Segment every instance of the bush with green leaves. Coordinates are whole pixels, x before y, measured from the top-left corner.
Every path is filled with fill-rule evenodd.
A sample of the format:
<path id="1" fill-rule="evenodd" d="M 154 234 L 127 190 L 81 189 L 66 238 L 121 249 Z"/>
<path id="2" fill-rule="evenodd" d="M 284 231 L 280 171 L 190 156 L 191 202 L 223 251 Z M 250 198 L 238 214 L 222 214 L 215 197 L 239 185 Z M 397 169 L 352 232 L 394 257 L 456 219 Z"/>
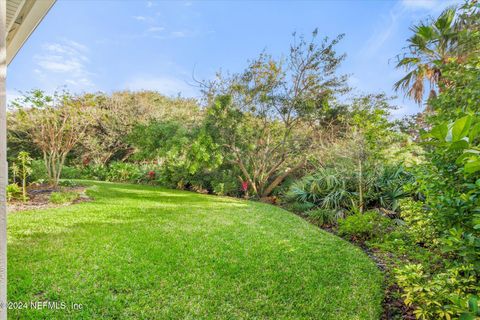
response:
<path id="1" fill-rule="evenodd" d="M 240 197 L 244 195 L 243 191 L 241 189 L 241 184 L 238 178 L 238 169 L 228 164 L 223 164 L 217 170 L 213 171 L 214 173 L 211 177 L 210 183 L 212 191 L 215 194 L 233 196 Z"/>
<path id="2" fill-rule="evenodd" d="M 480 271 L 480 214 L 478 210 L 478 200 L 480 196 L 479 164 L 480 160 L 476 153 L 480 148 L 480 117 L 468 115 L 453 121 L 441 122 L 434 126 L 426 136 L 429 148 L 426 158 L 430 161 L 416 168 L 416 181 L 414 186 L 423 198 L 424 205 L 429 214 L 430 223 L 438 232 L 438 237 L 442 250 L 448 253 L 449 259 L 458 263 L 464 263 L 473 264 Z"/>
<path id="3" fill-rule="evenodd" d="M 30 175 L 28 179 L 29 182 L 48 181 L 49 178 L 47 172 L 46 167 L 43 160 L 33 159 L 31 162 L 32 173 Z M 63 179 L 77 179 L 92 178 L 89 176 L 87 176 L 85 168 L 64 165 L 62 170 L 61 177 Z"/>
<path id="4" fill-rule="evenodd" d="M 142 177 L 142 171 L 138 165 L 132 163 L 120 162 L 113 162 L 108 166 L 108 170 L 106 176 L 106 180 L 114 182 L 135 182 Z"/>
<path id="5" fill-rule="evenodd" d="M 32 169 L 32 173 L 30 176 L 30 181 L 32 182 L 36 182 L 40 180 L 44 181 L 48 181 L 48 176 L 47 172 L 46 167 L 43 160 L 34 159 L 31 164 Z"/>
<path id="6" fill-rule="evenodd" d="M 403 290 L 403 297 L 407 306 L 412 306 L 415 308 L 414 313 L 418 319 L 448 319 L 475 320 L 480 316 L 478 294 L 480 287 L 477 281 L 476 273 L 473 265 L 466 265 L 448 268 L 443 271 L 437 273 L 431 274 L 420 264 L 409 264 L 396 270 L 396 280 Z"/>
<path id="7" fill-rule="evenodd" d="M 321 226 L 331 226 L 336 225 L 338 220 L 345 217 L 341 211 L 339 211 L 328 209 L 313 209 L 315 210 L 308 211 L 305 213 L 309 221 Z"/>
<path id="8" fill-rule="evenodd" d="M 80 196 L 78 192 L 70 191 L 61 191 L 57 192 L 52 192 L 48 200 L 52 203 L 57 204 L 63 204 L 72 202 L 77 199 L 80 197 L 78 196 Z"/>
<path id="9" fill-rule="evenodd" d="M 18 184 L 14 183 L 15 184 L 11 184 L 7 185 L 6 190 L 7 201 L 20 200 L 24 199 L 23 198 L 22 190 Z"/>
<path id="10" fill-rule="evenodd" d="M 299 202 L 293 201 L 295 202 L 288 202 L 285 206 L 286 209 L 295 213 L 300 214 L 304 214 L 308 211 L 313 209 L 315 206 L 315 204 L 310 202 Z"/>
<path id="11" fill-rule="evenodd" d="M 71 180 L 60 180 L 59 182 L 59 186 L 66 187 L 78 187 L 79 185 L 80 184 L 75 181 Z"/>
<path id="12" fill-rule="evenodd" d="M 108 168 L 106 165 L 96 164 L 90 164 L 82 168 L 82 178 L 85 179 L 89 179 L 102 181 L 106 181 L 108 173 Z"/>
<path id="13" fill-rule="evenodd" d="M 404 166 L 400 164 L 384 164 L 372 183 L 371 185 L 373 190 L 368 195 L 367 202 L 367 206 L 372 207 L 379 207 L 387 209 L 394 212 L 400 211 L 400 201 L 406 197 L 412 195 L 409 191 L 405 189 L 405 185 L 414 181 L 414 176 L 404 168 Z"/>
<path id="14" fill-rule="evenodd" d="M 352 176 L 342 177 L 334 168 L 320 168 L 315 174 L 304 178 L 297 182 L 293 183 L 288 192 L 287 197 L 290 201 L 298 203 L 303 203 L 307 205 L 312 204 L 322 209 L 341 210 L 349 209 L 355 206 L 356 197 L 355 192 L 352 188 Z"/>
<path id="15" fill-rule="evenodd" d="M 415 244 L 416 243 L 428 247 L 432 247 L 438 245 L 439 242 L 438 237 L 438 232 L 435 228 L 433 212 L 428 210 L 424 207 L 424 203 L 410 199 L 404 199 L 400 201 L 401 217 L 405 222 L 408 227 L 404 231 L 409 234 Z"/>
<path id="16" fill-rule="evenodd" d="M 478 319 L 478 305 L 473 296 L 479 296 L 480 271 L 480 214 L 478 210 L 480 195 L 480 107 L 480 59 L 479 50 L 480 10 L 475 1 L 467 1 L 460 12 L 450 16 L 449 24 L 453 22 L 454 28 L 449 33 L 436 33 L 437 25 L 422 25 L 416 30 L 424 34 L 433 28 L 431 35 L 446 37 L 429 42 L 424 38 L 414 35 L 413 39 L 423 41 L 422 49 L 427 50 L 430 57 L 438 57 L 428 46 L 435 46 L 446 40 L 451 44 L 455 51 L 449 53 L 448 59 L 434 62 L 429 66 L 436 69 L 432 78 L 440 89 L 437 96 L 433 95 L 427 103 L 429 111 L 423 114 L 418 123 L 419 132 L 425 131 L 421 136 L 421 141 L 425 151 L 423 155 L 425 161 L 411 168 L 416 180 L 407 187 L 417 195 L 418 202 L 406 201 L 402 215 L 406 222 L 408 231 L 414 240 L 431 251 L 438 250 L 443 257 L 443 264 L 429 267 L 425 265 L 408 265 L 399 269 L 397 278 L 400 286 L 405 291 L 405 301 L 414 308 L 418 318 L 425 319 Z M 470 48 L 458 56 L 454 55 L 467 43 Z M 423 62 L 419 65 L 421 71 L 418 75 L 424 76 L 426 67 Z M 412 63 L 417 64 L 420 60 L 415 58 Z M 458 44 L 459 39 L 468 40 Z"/>
<path id="17" fill-rule="evenodd" d="M 338 222 L 338 234 L 341 236 L 354 241 L 358 241 L 362 242 L 383 237 L 389 232 L 393 230 L 394 224 L 391 219 L 385 217 L 375 210 L 371 210 L 363 213 L 359 213 L 348 216 L 344 219 L 340 219 Z"/>
<path id="18" fill-rule="evenodd" d="M 68 166 L 64 165 L 62 170 L 61 177 L 63 179 L 82 179 L 83 177 L 83 173 L 81 168 L 73 166 Z"/>
<path id="19" fill-rule="evenodd" d="M 311 203 L 320 208 L 346 212 L 358 210 L 359 195 L 356 189 L 356 173 L 351 171 L 338 170 L 335 168 L 319 168 L 314 175 L 304 177 L 299 181 L 293 183 L 287 193 L 287 199 L 293 202 L 304 203 Z M 403 188 L 405 184 L 412 181 L 412 176 L 400 165 L 383 165 L 376 171 L 365 172 L 363 176 L 364 177 L 363 202 L 366 209 L 383 208 L 397 213 L 399 209 L 399 200 L 409 195 Z"/>

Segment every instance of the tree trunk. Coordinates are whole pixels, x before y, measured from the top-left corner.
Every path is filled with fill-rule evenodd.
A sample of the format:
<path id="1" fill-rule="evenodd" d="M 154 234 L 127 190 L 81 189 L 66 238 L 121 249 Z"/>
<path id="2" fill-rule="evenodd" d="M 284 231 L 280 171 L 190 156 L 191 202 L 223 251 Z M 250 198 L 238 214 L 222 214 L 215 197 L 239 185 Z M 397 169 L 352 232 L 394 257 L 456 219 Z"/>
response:
<path id="1" fill-rule="evenodd" d="M 359 209 L 360 213 L 363 213 L 364 202 L 363 197 L 364 199 L 363 190 L 363 166 L 361 158 L 361 156 L 358 161 L 358 182 L 359 202 Z"/>
<path id="2" fill-rule="evenodd" d="M 272 182 L 262 193 L 261 197 L 265 197 L 269 196 L 278 185 L 287 177 L 295 171 L 305 166 L 306 160 L 307 159 L 303 159 L 301 162 L 294 167 L 288 170 L 287 170 L 282 174 L 276 177 Z"/>
<path id="3" fill-rule="evenodd" d="M 27 176 L 26 175 L 25 166 L 23 166 L 22 183 L 22 194 L 23 202 L 26 202 L 27 200 L 26 184 L 26 180 Z"/>
<path id="4" fill-rule="evenodd" d="M 257 196 L 258 194 L 257 187 L 255 183 L 254 182 L 251 178 L 242 161 L 237 157 L 237 163 L 239 166 L 242 172 L 245 176 L 246 180 L 248 181 L 254 191 Z"/>

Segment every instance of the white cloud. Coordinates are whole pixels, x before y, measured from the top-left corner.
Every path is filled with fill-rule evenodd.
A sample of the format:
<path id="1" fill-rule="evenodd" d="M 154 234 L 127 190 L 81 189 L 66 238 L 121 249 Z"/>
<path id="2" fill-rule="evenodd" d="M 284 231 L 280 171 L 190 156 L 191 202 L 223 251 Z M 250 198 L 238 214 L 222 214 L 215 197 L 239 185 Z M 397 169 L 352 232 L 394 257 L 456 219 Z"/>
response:
<path id="1" fill-rule="evenodd" d="M 153 7 L 157 4 L 153 1 L 147 1 L 146 3 L 146 7 L 149 8 Z"/>
<path id="2" fill-rule="evenodd" d="M 371 56 L 377 53 L 389 40 L 393 38 L 400 28 L 400 24 L 404 22 L 407 17 L 415 17 L 415 20 L 421 21 L 420 20 L 429 16 L 436 15 L 447 7 L 461 3 L 461 0 L 399 0 L 391 9 L 386 16 L 381 17 L 382 20 L 373 32 L 371 37 L 367 41 L 361 52 L 364 56 Z"/>
<path id="3" fill-rule="evenodd" d="M 182 38 L 187 36 L 186 32 L 182 31 L 174 31 L 170 33 L 173 38 Z"/>
<path id="4" fill-rule="evenodd" d="M 12 103 L 13 102 L 23 97 L 23 96 L 20 91 L 14 90 L 7 90 L 6 93 L 6 99 L 7 107 L 10 107 Z"/>
<path id="5" fill-rule="evenodd" d="M 152 90 L 157 91 L 163 94 L 168 95 L 174 96 L 180 94 L 186 97 L 194 97 L 198 96 L 198 92 L 195 88 L 190 85 L 183 79 L 167 76 L 162 76 L 158 77 L 152 76 L 139 76 L 131 79 L 125 86 L 126 89 L 133 90 Z"/>
<path id="6" fill-rule="evenodd" d="M 133 19 L 140 21 L 146 21 L 147 19 L 147 17 L 143 16 L 133 16 Z"/>
<path id="7" fill-rule="evenodd" d="M 389 12 L 388 16 L 382 18 L 382 28 L 379 28 L 373 32 L 372 36 L 368 39 L 365 46 L 361 51 L 362 54 L 367 55 L 372 55 L 376 53 L 395 33 L 398 29 L 399 25 L 399 21 L 406 9 L 396 7 Z"/>
<path id="8" fill-rule="evenodd" d="M 165 30 L 165 28 L 163 27 L 149 27 L 151 28 L 147 29 L 147 32 L 160 32 Z"/>
<path id="9" fill-rule="evenodd" d="M 93 75 L 87 69 L 87 65 L 89 61 L 88 55 L 89 51 L 87 46 L 71 40 L 65 39 L 56 43 L 47 43 L 43 45 L 40 53 L 34 56 L 37 66 L 33 71 L 40 79 L 52 82 L 59 81 L 58 85 L 67 84 L 72 86 L 81 88 L 90 87 L 94 85 L 90 77 Z"/>

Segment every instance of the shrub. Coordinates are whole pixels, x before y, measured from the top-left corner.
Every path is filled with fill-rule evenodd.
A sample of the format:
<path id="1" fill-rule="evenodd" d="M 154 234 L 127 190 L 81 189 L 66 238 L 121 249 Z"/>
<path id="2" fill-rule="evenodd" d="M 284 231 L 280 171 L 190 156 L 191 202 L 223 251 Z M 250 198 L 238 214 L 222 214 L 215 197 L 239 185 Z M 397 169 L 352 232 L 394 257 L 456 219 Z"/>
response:
<path id="1" fill-rule="evenodd" d="M 46 169 L 45 165 L 43 160 L 33 160 L 31 164 L 32 172 L 30 176 L 30 181 L 34 182 L 37 181 L 48 181 L 49 178 Z"/>
<path id="2" fill-rule="evenodd" d="M 114 162 L 109 165 L 107 174 L 106 179 L 107 181 L 122 182 L 134 182 L 142 177 L 142 172 L 139 166 L 131 163 L 119 162 Z"/>
<path id="3" fill-rule="evenodd" d="M 211 184 L 213 193 L 220 195 L 237 196 L 242 196 L 243 192 L 241 191 L 240 184 L 235 171 L 227 168 L 221 168 L 223 169 L 212 176 L 210 184 Z"/>
<path id="4" fill-rule="evenodd" d="M 106 166 L 102 165 L 93 164 L 87 166 L 82 169 L 82 178 L 86 179 L 90 179 L 102 181 L 105 181 L 107 177 L 108 172 L 108 168 Z"/>
<path id="5" fill-rule="evenodd" d="M 49 199 L 51 203 L 58 204 L 70 203 L 79 198 L 79 194 L 76 192 L 70 191 L 64 192 L 66 191 L 62 191 L 60 192 L 54 192 L 51 194 Z"/>
<path id="6" fill-rule="evenodd" d="M 321 226 L 326 225 L 334 225 L 337 223 L 338 219 L 343 218 L 343 214 L 339 211 L 332 210 L 328 209 L 317 209 L 306 212 L 306 214 L 309 220 L 314 223 Z"/>
<path id="7" fill-rule="evenodd" d="M 139 167 L 141 172 L 140 175 L 136 181 L 137 183 L 142 184 L 157 184 L 158 182 L 157 178 L 159 177 L 159 172 L 150 166 L 148 165 L 147 165 Z"/>
<path id="8" fill-rule="evenodd" d="M 362 241 L 367 241 L 376 238 L 381 238 L 387 234 L 388 232 L 392 230 L 393 224 L 392 220 L 381 215 L 376 211 L 371 210 L 364 213 L 360 213 L 349 216 L 344 219 L 339 220 L 338 225 L 338 234 L 351 240 Z"/>
<path id="9" fill-rule="evenodd" d="M 367 200 L 374 205 L 376 205 L 395 212 L 399 211 L 401 199 L 407 197 L 410 193 L 405 190 L 404 186 L 409 183 L 413 182 L 414 176 L 407 172 L 402 165 L 385 165 L 380 171 L 373 184 L 373 188 L 371 198 Z"/>
<path id="10" fill-rule="evenodd" d="M 436 274 L 430 274 L 426 272 L 421 264 L 410 264 L 396 270 L 396 280 L 404 292 L 403 297 L 407 306 L 414 306 L 416 317 L 420 319 L 468 319 L 475 320 L 480 314 L 478 311 L 478 301 L 474 294 L 479 293 L 480 287 L 476 279 L 474 268 L 471 264 L 458 267 L 452 267 Z"/>
<path id="11" fill-rule="evenodd" d="M 334 169 L 326 169 L 322 168 L 314 175 L 308 176 L 297 182 L 292 184 L 288 193 L 287 194 L 287 198 L 298 203 L 311 203 L 317 206 L 325 209 L 342 210 L 346 208 L 350 208 L 355 205 L 355 195 L 354 191 L 348 187 L 353 184 L 349 183 L 350 179 L 341 177 Z"/>
<path id="12" fill-rule="evenodd" d="M 9 184 L 6 188 L 7 201 L 17 200 L 21 200 L 23 199 L 22 192 L 21 188 L 16 184 Z"/>
<path id="13" fill-rule="evenodd" d="M 302 214 L 310 210 L 315 207 L 315 204 L 308 202 L 291 202 L 293 203 L 289 203 L 286 207 L 286 209 L 295 213 Z"/>
<path id="14" fill-rule="evenodd" d="M 80 185 L 76 182 L 71 180 L 60 180 L 59 183 L 60 186 L 67 187 L 76 187 Z"/>
<path id="15" fill-rule="evenodd" d="M 405 231 L 410 235 L 414 242 L 426 246 L 438 245 L 437 234 L 432 217 L 431 218 L 432 212 L 425 210 L 424 205 L 422 202 L 411 200 L 413 199 L 403 199 L 400 203 L 401 213 L 401 217 L 405 222 L 408 227 Z"/>
<path id="16" fill-rule="evenodd" d="M 81 169 L 77 167 L 63 166 L 61 177 L 63 179 L 80 179 L 83 177 Z"/>

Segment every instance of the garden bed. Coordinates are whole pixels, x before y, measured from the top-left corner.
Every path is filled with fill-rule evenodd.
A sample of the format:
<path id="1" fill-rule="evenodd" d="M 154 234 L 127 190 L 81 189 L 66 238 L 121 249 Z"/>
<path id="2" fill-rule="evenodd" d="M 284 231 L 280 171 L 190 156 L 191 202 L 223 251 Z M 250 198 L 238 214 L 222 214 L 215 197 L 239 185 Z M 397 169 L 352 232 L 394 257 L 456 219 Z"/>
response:
<path id="1" fill-rule="evenodd" d="M 61 186 L 53 187 L 47 184 L 33 184 L 27 188 L 28 200 L 25 202 L 19 199 L 8 202 L 8 212 L 14 212 L 28 210 L 44 209 L 65 206 L 86 201 L 90 201 L 90 198 L 85 194 L 86 188 L 83 186 Z M 78 194 L 73 200 L 66 199 L 63 201 L 52 202 L 51 196 L 55 193 L 60 194 Z"/>

